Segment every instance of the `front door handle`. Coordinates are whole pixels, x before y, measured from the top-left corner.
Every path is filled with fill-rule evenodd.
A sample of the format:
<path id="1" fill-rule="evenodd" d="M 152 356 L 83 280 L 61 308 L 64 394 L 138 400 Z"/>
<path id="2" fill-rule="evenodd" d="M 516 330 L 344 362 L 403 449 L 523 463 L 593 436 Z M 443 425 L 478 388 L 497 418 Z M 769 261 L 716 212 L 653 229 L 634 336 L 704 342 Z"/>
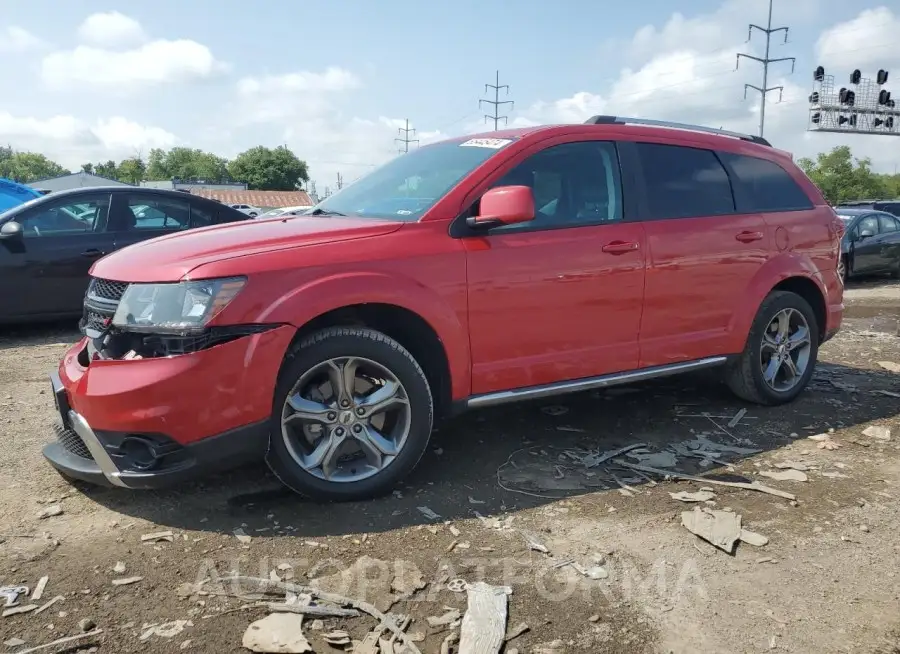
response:
<path id="1" fill-rule="evenodd" d="M 740 233 L 735 236 L 736 240 L 744 243 L 748 243 L 760 240 L 764 237 L 762 232 L 755 232 L 745 231 Z"/>
<path id="2" fill-rule="evenodd" d="M 602 252 L 613 254 L 622 254 L 634 251 L 639 249 L 639 243 L 635 242 L 614 241 L 602 246 Z"/>
<path id="3" fill-rule="evenodd" d="M 81 255 L 85 257 L 92 258 L 102 257 L 105 253 L 98 249 L 94 248 L 90 248 L 82 252 Z"/>

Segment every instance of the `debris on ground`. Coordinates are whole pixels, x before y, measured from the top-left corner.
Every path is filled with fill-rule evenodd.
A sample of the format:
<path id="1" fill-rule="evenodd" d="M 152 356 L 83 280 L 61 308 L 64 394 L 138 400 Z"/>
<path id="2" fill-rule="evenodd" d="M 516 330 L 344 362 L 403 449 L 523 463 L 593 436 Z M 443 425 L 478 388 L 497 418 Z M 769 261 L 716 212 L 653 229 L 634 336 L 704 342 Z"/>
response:
<path id="1" fill-rule="evenodd" d="M 735 545 L 741 537 L 741 516 L 734 513 L 720 510 L 702 509 L 696 506 L 693 511 L 686 511 L 681 513 L 682 525 L 692 533 L 730 554 L 733 553 Z"/>
<path id="2" fill-rule="evenodd" d="M 831 451 L 842 447 L 842 444 L 832 439 L 831 435 L 827 433 L 821 433 L 806 437 L 810 440 L 817 442 L 818 449 L 823 449 Z"/>
<path id="3" fill-rule="evenodd" d="M 322 637 L 325 642 L 334 647 L 344 647 L 347 645 L 351 644 L 352 640 L 350 636 L 346 631 L 340 630 L 336 630 L 325 634 Z"/>
<path id="4" fill-rule="evenodd" d="M 130 585 L 139 582 L 143 580 L 143 576 L 136 576 L 132 577 L 112 579 L 112 585 L 119 586 Z"/>
<path id="5" fill-rule="evenodd" d="M 386 561 L 363 555 L 348 567 L 330 575 L 314 578 L 309 582 L 312 587 L 319 590 L 332 593 L 348 592 L 357 595 L 365 601 L 370 603 L 380 611 L 385 612 L 400 598 L 391 593 L 392 579 L 384 573 L 390 569 L 390 564 Z M 402 586 L 404 580 L 398 580 Z"/>
<path id="6" fill-rule="evenodd" d="M 420 570 L 414 564 L 404 561 L 398 561 L 396 566 L 395 574 L 390 586 L 390 590 L 398 596 L 398 599 L 406 599 L 410 597 L 419 590 L 424 589 L 427 585 Z"/>
<path id="7" fill-rule="evenodd" d="M 141 535 L 141 542 L 145 543 L 170 542 L 174 542 L 174 535 L 172 531 L 163 531 Z"/>
<path id="8" fill-rule="evenodd" d="M 733 482 L 690 475 L 682 474 L 681 473 L 632 464 L 625 462 L 621 462 L 624 466 L 650 473 L 660 475 L 664 477 L 669 476 L 677 478 L 706 484 L 710 484 L 758 491 L 790 500 L 796 500 L 796 496 L 790 493 L 776 489 L 755 482 Z"/>
<path id="9" fill-rule="evenodd" d="M 4 609 L 1 614 L 3 618 L 26 613 L 36 610 L 39 606 L 35 604 L 29 604 L 27 605 L 20 605 L 9 608 Z"/>
<path id="10" fill-rule="evenodd" d="M 512 592 L 511 588 L 492 586 L 484 582 L 476 582 L 468 587 L 468 605 L 461 627 L 458 654 L 496 654 L 504 643 L 508 608 L 508 595 Z"/>
<path id="11" fill-rule="evenodd" d="M 233 531 L 233 535 L 236 537 L 239 542 L 246 545 L 251 543 L 252 537 L 245 532 L 243 528 L 238 528 Z"/>
<path id="12" fill-rule="evenodd" d="M 792 469 L 802 471 L 808 471 L 812 468 L 806 464 L 800 462 L 790 461 L 779 462 L 773 463 L 773 467 L 780 469 Z"/>
<path id="13" fill-rule="evenodd" d="M 302 631 L 303 616 L 289 613 L 274 613 L 250 624 L 243 635 L 242 646 L 250 651 L 263 654 L 302 654 L 309 653 L 314 651 Z"/>
<path id="14" fill-rule="evenodd" d="M 891 429 L 887 427 L 879 425 L 872 425 L 863 430 L 862 434 L 871 438 L 884 441 L 891 441 Z"/>
<path id="15" fill-rule="evenodd" d="M 521 622 L 516 625 L 507 631 L 507 632 L 503 640 L 507 642 L 516 638 L 530 630 L 530 628 L 528 624 L 524 622 Z"/>
<path id="16" fill-rule="evenodd" d="M 124 574 L 126 571 L 126 567 L 125 563 L 121 561 L 117 561 L 112 571 L 116 574 Z"/>
<path id="17" fill-rule="evenodd" d="M 549 405 L 541 408 L 541 411 L 546 414 L 552 416 L 558 416 L 566 414 L 568 412 L 568 408 L 564 406 L 558 405 Z"/>
<path id="18" fill-rule="evenodd" d="M 4 600 L 3 606 L 7 608 L 15 606 L 18 602 L 20 596 L 28 594 L 29 590 L 28 586 L 5 586 L 0 588 L 0 599 Z"/>
<path id="19" fill-rule="evenodd" d="M 735 414 L 727 424 L 728 428 L 735 428 L 742 419 L 746 416 L 747 411 L 744 407 Z"/>
<path id="20" fill-rule="evenodd" d="M 49 581 L 49 576 L 42 576 L 39 580 L 34 589 L 31 596 L 31 601 L 37 601 L 41 599 L 44 592 Z"/>
<path id="21" fill-rule="evenodd" d="M 46 507 L 37 514 L 37 519 L 46 519 L 51 517 L 55 517 L 63 514 L 63 509 L 60 504 L 55 504 Z"/>
<path id="22" fill-rule="evenodd" d="M 740 534 L 740 541 L 755 547 L 762 547 L 768 544 L 769 540 L 767 536 L 742 528 Z"/>
<path id="23" fill-rule="evenodd" d="M 427 518 L 431 520 L 438 520 L 442 517 L 427 506 L 420 506 L 416 509 L 421 513 Z"/>
<path id="24" fill-rule="evenodd" d="M 889 361 L 880 361 L 876 363 L 882 368 L 890 372 L 896 373 L 900 373 L 900 363 L 893 362 Z"/>
<path id="25" fill-rule="evenodd" d="M 440 616 L 429 616 L 425 619 L 428 625 L 433 628 L 438 628 L 440 627 L 449 628 L 457 626 L 458 621 L 460 621 L 462 614 L 458 609 L 449 608 Z"/>
<path id="26" fill-rule="evenodd" d="M 87 638 L 99 635 L 103 633 L 103 629 L 98 629 L 85 633 L 61 638 L 48 643 L 16 652 L 16 654 L 30 654 L 34 652 L 49 650 L 57 648 L 61 645 L 66 645 L 70 643 Z"/>
<path id="27" fill-rule="evenodd" d="M 172 638 L 180 634 L 188 627 L 193 627 L 193 622 L 189 620 L 175 620 L 159 624 L 149 624 L 144 626 L 139 640 L 144 641 L 154 636 L 162 638 Z"/>
<path id="28" fill-rule="evenodd" d="M 96 627 L 96 623 L 92 620 L 88 618 L 84 618 L 78 622 L 78 628 L 83 632 L 87 632 L 92 631 Z"/>
<path id="29" fill-rule="evenodd" d="M 3 642 L 4 645 L 10 648 L 15 648 L 25 644 L 26 641 L 19 638 L 12 638 Z"/>
<path id="30" fill-rule="evenodd" d="M 675 493 L 669 493 L 672 499 L 678 500 L 684 502 L 704 502 L 712 500 L 716 497 L 715 493 L 711 491 L 699 490 L 701 491 L 693 492 L 682 491 Z"/>
<path id="31" fill-rule="evenodd" d="M 541 541 L 537 535 L 532 532 L 524 530 L 520 530 L 520 532 L 525 539 L 530 550 L 540 552 L 545 554 L 549 554 L 549 549 Z"/>
<path id="32" fill-rule="evenodd" d="M 808 482 L 808 476 L 803 471 L 791 468 L 774 471 L 761 471 L 757 474 L 778 481 L 789 481 Z"/>

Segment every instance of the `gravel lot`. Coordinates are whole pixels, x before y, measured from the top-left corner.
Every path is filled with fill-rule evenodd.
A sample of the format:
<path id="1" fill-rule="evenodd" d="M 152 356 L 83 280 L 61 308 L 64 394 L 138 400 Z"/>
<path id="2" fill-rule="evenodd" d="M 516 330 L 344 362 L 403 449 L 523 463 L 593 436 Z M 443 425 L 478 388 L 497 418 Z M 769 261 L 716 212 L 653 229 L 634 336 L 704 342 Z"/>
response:
<path id="1" fill-rule="evenodd" d="M 427 623 L 450 607 L 465 612 L 467 595 L 446 589 L 451 579 L 510 585 L 508 629 L 524 622 L 530 629 L 507 642 L 505 652 L 711 652 L 900 652 L 900 374 L 889 369 L 900 362 L 900 283 L 878 280 L 849 287 L 844 330 L 823 348 L 813 385 L 794 405 L 772 409 L 741 405 L 709 374 L 472 413 L 441 426 L 418 470 L 392 498 L 323 508 L 286 494 L 262 466 L 256 465 L 165 492 L 134 492 L 70 486 L 44 463 L 39 450 L 52 435 L 53 407 L 47 375 L 77 334 L 70 324 L 0 331 L 0 418 L 5 455 L 0 460 L 0 585 L 35 586 L 43 575 L 49 580 L 37 605 L 61 596 L 50 608 L 0 618 L 2 651 L 19 651 L 97 627 L 101 632 L 66 645 L 104 652 L 241 651 L 246 627 L 269 613 L 248 590 L 217 581 L 230 572 L 267 577 L 273 572 L 301 584 L 346 570 L 340 592 L 414 618 L 408 629 L 421 653 L 439 652 L 448 630 Z M 686 531 L 680 514 L 695 507 L 672 498 L 669 493 L 700 490 L 706 483 L 642 477 L 622 465 L 587 467 L 580 458 L 586 451 L 606 451 L 646 442 L 627 462 L 659 466 L 677 450 L 673 469 L 726 481 L 755 481 L 796 495 L 796 500 L 715 484 L 709 506 L 740 514 L 744 527 L 769 537 L 768 545 L 757 547 L 741 542 L 730 555 Z M 359 641 L 377 622 L 365 616 L 304 622 L 304 631 L 315 652 L 338 652 L 323 640 L 324 633 L 341 628 Z M 142 544 L 141 535 L 171 530 L 172 541 Z M 792 470 L 807 481 L 773 479 L 760 473 Z M 864 433 L 872 425 L 891 429 L 889 441 Z M 693 456 L 699 442 L 715 461 Z M 731 428 L 728 420 L 744 407 L 747 414 Z M 252 538 L 249 543 L 233 534 L 239 527 Z M 132 584 L 114 585 L 113 580 L 140 577 Z M 441 516 L 429 519 L 419 508 L 425 506 Z"/>

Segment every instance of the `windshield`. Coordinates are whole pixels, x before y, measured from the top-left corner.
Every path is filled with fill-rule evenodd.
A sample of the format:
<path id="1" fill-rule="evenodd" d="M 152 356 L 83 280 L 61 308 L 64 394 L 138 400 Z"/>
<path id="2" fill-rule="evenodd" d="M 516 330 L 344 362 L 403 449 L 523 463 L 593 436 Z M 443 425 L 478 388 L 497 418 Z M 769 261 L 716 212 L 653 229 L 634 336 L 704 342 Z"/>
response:
<path id="1" fill-rule="evenodd" d="M 411 222 L 417 220 L 465 176 L 513 140 L 507 139 L 471 139 L 467 141 L 449 141 L 422 147 L 394 159 L 357 181 L 319 203 L 314 210 L 314 214 L 334 214 L 358 217 L 386 218 Z"/>
<path id="2" fill-rule="evenodd" d="M 838 216 L 842 221 L 846 222 L 850 222 L 853 218 L 854 217 L 849 215 L 843 214 L 838 214 Z"/>

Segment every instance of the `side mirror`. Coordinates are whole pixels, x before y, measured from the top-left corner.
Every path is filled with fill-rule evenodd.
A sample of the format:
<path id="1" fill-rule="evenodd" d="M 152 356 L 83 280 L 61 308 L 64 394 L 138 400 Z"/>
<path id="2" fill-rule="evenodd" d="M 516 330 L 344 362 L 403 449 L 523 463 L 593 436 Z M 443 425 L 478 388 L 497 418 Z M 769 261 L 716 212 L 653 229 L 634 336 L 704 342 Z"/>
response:
<path id="1" fill-rule="evenodd" d="M 533 193 L 531 187 L 515 185 L 493 188 L 485 193 L 481 198 L 479 215 L 468 219 L 467 223 L 470 227 L 485 228 L 529 222 L 535 218 L 535 209 Z"/>
<path id="2" fill-rule="evenodd" d="M 23 228 L 21 224 L 13 220 L 11 220 L 0 226 L 0 240 L 13 240 L 22 238 L 23 234 Z"/>
<path id="3" fill-rule="evenodd" d="M 860 232 L 859 236 L 859 240 L 861 240 L 872 237 L 874 236 L 874 232 L 870 230 L 865 230 Z"/>

